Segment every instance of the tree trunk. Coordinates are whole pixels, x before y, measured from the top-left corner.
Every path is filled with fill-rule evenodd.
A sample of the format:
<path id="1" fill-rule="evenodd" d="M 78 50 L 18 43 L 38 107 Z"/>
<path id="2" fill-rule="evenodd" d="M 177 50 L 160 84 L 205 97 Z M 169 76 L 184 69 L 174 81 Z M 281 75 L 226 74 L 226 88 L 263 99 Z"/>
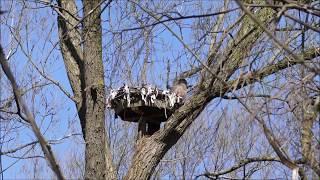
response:
<path id="1" fill-rule="evenodd" d="M 320 176 L 320 166 L 316 159 L 312 146 L 312 142 L 313 136 L 312 129 L 314 122 L 315 122 L 318 115 L 316 109 L 317 104 L 310 99 L 306 99 L 303 103 L 303 113 L 301 125 L 301 143 L 302 155 L 303 161 L 315 171 L 318 176 Z"/>
<path id="2" fill-rule="evenodd" d="M 85 18 L 83 22 L 83 42 L 84 40 L 83 49 L 84 66 L 85 82 L 85 103 L 86 107 L 85 120 L 85 139 L 86 143 L 85 156 L 85 179 L 106 179 L 106 160 L 104 154 L 106 150 L 105 121 L 104 123 L 105 115 L 104 113 L 105 109 L 105 100 L 104 81 L 102 55 L 102 43 L 101 22 L 100 15 L 101 11 L 99 7 L 92 11 L 99 4 L 100 0 L 84 0 L 83 3 L 84 11 L 83 13 Z"/>
<path id="3" fill-rule="evenodd" d="M 85 179 L 115 179 L 115 173 L 112 162 L 111 152 L 106 142 L 105 125 L 105 102 L 104 75 L 102 57 L 102 44 L 101 21 L 100 16 L 101 12 L 99 2 L 99 0 L 83 0 L 83 31 L 81 33 L 78 27 L 80 22 L 76 19 L 77 15 L 77 9 L 75 1 L 69 0 L 58 0 L 58 4 L 63 9 L 56 9 L 60 12 L 58 18 L 60 45 L 69 80 L 76 100 L 76 104 L 83 134 L 86 143 L 85 152 Z M 80 38 L 84 42 L 81 49 Z M 79 35 L 82 34 L 82 39 Z"/>
<path id="4" fill-rule="evenodd" d="M 137 141 L 135 153 L 132 162 L 131 166 L 125 178 L 129 180 L 138 179 L 150 179 L 155 169 L 163 157 L 166 153 L 180 138 L 184 133 L 189 126 L 193 121 L 202 111 L 205 106 L 209 101 L 206 92 L 199 92 L 193 99 L 188 101 L 184 106 L 177 110 L 177 111 L 173 117 L 172 115 L 166 123 L 164 128 L 154 134 L 150 137 L 143 137 Z"/>

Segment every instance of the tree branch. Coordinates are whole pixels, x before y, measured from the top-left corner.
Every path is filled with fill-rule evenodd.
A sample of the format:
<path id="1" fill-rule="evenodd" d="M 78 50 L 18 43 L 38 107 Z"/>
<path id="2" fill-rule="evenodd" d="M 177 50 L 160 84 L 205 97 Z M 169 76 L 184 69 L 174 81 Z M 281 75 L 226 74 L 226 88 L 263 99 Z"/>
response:
<path id="1" fill-rule="evenodd" d="M 198 175 L 197 175 L 195 179 L 196 179 L 202 176 L 208 177 L 216 179 L 220 177 L 219 176 L 227 174 L 237 170 L 238 169 L 248 164 L 258 162 L 281 162 L 280 160 L 272 157 L 257 157 L 253 158 L 247 158 L 243 160 L 242 160 L 237 164 L 225 170 L 218 172 L 212 173 L 208 172 Z"/>
<path id="2" fill-rule="evenodd" d="M 273 40 L 280 49 L 283 49 L 293 58 L 291 59 L 303 61 L 300 57 L 296 56 L 286 45 L 281 43 L 263 24 L 260 20 L 255 17 L 243 4 L 240 0 L 236 0 L 236 1 L 239 6 L 252 20 L 255 23 Z"/>
<path id="3" fill-rule="evenodd" d="M 228 93 L 236 84 L 236 90 L 248 85 L 259 81 L 268 76 L 285 69 L 289 67 L 291 67 L 297 64 L 303 64 L 307 62 L 305 61 L 308 61 L 320 56 L 320 47 L 315 47 L 313 48 L 307 49 L 306 51 L 299 54 L 297 54 L 294 56 L 304 57 L 304 60 L 292 60 L 286 57 L 285 57 L 281 60 L 275 64 L 271 65 L 268 66 L 254 72 L 243 75 L 242 77 L 236 80 L 229 81 L 228 83 L 229 85 L 225 89 Z"/>
<path id="4" fill-rule="evenodd" d="M 10 81 L 17 104 L 18 105 L 16 106 L 21 108 L 20 116 L 28 122 L 30 123 L 31 127 L 41 146 L 43 152 L 51 168 L 54 172 L 56 175 L 58 179 L 65 179 L 61 171 L 59 166 L 56 161 L 55 157 L 52 151 L 51 147 L 47 142 L 44 137 L 41 133 L 32 114 L 29 110 L 21 95 L 21 91 L 18 86 L 5 57 L 1 44 L 0 46 L 0 62 L 3 70 L 5 74 L 9 80 Z M 25 114 L 25 116 L 23 115 L 21 114 Z"/>
<path id="5" fill-rule="evenodd" d="M 8 150 L 0 152 L 0 156 L 1 155 L 11 154 L 21 150 L 29 146 L 39 143 L 39 140 L 35 140 L 37 141 L 33 141 L 29 143 L 19 146 L 13 149 Z M 50 140 L 48 140 L 48 144 L 58 144 L 59 142 L 72 136 L 80 135 L 82 134 L 76 133 L 72 134 L 71 134 L 58 139 Z"/>
<path id="6" fill-rule="evenodd" d="M 121 33 L 123 32 L 136 30 L 143 29 L 165 23 L 166 22 L 180 20 L 186 19 L 199 18 L 214 16 L 222 14 L 224 14 L 232 12 L 237 10 L 240 8 L 233 8 L 228 10 L 217 12 L 205 14 L 195 15 L 183 16 L 177 17 L 173 17 L 163 20 L 157 19 L 157 21 L 153 23 L 142 26 L 130 28 L 118 30 L 113 33 Z M 132 2 L 135 4 L 136 4 L 136 2 Z"/>

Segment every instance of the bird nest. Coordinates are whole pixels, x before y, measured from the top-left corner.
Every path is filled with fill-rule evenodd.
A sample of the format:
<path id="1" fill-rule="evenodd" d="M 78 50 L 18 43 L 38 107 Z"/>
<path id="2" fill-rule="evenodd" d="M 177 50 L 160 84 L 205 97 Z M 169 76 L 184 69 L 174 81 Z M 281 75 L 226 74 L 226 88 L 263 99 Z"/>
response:
<path id="1" fill-rule="evenodd" d="M 120 116 L 122 120 L 127 121 L 133 122 L 137 122 L 143 120 L 147 122 L 158 123 L 166 121 L 176 109 L 180 107 L 183 103 L 182 98 L 178 96 L 173 92 L 169 90 L 161 90 L 155 87 L 150 86 L 136 87 L 129 87 L 126 85 L 115 90 L 111 90 L 107 100 L 107 107 L 115 110 L 116 116 Z"/>

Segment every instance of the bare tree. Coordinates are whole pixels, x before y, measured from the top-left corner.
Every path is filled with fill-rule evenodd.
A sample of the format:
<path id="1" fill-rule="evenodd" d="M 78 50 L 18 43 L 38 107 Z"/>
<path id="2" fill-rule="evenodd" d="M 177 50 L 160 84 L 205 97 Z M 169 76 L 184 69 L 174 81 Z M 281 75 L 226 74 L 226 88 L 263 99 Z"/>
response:
<path id="1" fill-rule="evenodd" d="M 319 92 L 319 64 L 320 48 L 318 43 L 320 10 L 317 2 L 284 0 L 266 1 L 139 1 L 83 0 L 82 3 L 71 0 L 21 2 L 24 8 L 42 17 L 42 8 L 55 14 L 50 16 L 53 20 L 49 21 L 58 35 L 48 35 L 46 43 L 50 42 L 52 46 L 52 52 L 61 52 L 57 56 L 65 70 L 68 80 L 67 84 L 55 80 L 43 64 L 47 59 L 36 61 L 37 57 L 29 46 L 30 41 L 27 36 L 23 42 L 21 28 L 12 29 L 11 33 L 20 48 L 10 48 L 21 52 L 31 65 L 31 69 L 60 91 L 76 107 L 74 111 L 75 121 L 79 120 L 84 142 L 77 142 L 83 148 L 82 159 L 76 154 L 71 152 L 74 163 L 67 164 L 65 175 L 88 179 L 160 179 L 164 177 L 179 179 L 191 179 L 205 177 L 214 179 L 223 178 L 263 178 L 296 177 L 307 178 L 320 176 L 319 157 Z M 183 105 L 173 113 L 157 132 L 150 136 L 137 138 L 137 125 L 116 119 L 106 107 L 106 91 L 126 83 L 133 86 L 148 83 L 164 88 L 167 81 L 173 82 L 185 77 L 192 86 Z M 0 117 L 14 123 L 13 117 L 20 114 L 13 111 L 9 102 L 18 104 L 20 95 L 1 99 L 0 111 L 6 114 Z M 1 153 L 3 155 L 12 154 L 39 143 L 35 141 Z M 47 54 L 48 59 L 55 56 L 51 51 Z M 10 23 L 3 21 L 2 23 L 10 29 Z M 48 140 L 49 144 L 56 141 Z M 27 22 L 25 27 L 31 26 Z M 51 38 L 57 42 L 52 43 Z"/>

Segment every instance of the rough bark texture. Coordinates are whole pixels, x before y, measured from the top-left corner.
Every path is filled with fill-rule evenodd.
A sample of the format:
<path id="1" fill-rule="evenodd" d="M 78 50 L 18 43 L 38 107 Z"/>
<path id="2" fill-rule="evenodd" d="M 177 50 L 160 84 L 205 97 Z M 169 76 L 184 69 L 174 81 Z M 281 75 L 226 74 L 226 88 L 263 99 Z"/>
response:
<path id="1" fill-rule="evenodd" d="M 144 137 L 138 140 L 136 147 L 136 152 L 133 158 L 132 165 L 125 179 L 137 179 L 138 176 L 140 180 L 141 179 L 150 179 L 152 173 L 162 158 L 169 149 L 176 143 L 196 117 L 200 114 L 203 109 L 208 102 L 209 96 L 204 91 L 196 95 L 191 100 L 187 101 L 185 105 L 179 109 L 177 111 L 169 120 L 161 131 L 159 131 L 150 137 Z"/>
<path id="2" fill-rule="evenodd" d="M 311 153 L 312 132 L 313 121 L 316 119 L 316 115 L 312 110 L 312 109 L 309 101 L 303 103 L 303 118 L 301 124 L 301 137 L 302 153 L 303 157 L 305 160 L 310 159 Z"/>
<path id="3" fill-rule="evenodd" d="M 86 108 L 85 121 L 86 144 L 85 157 L 85 179 L 106 179 L 106 161 L 104 153 L 106 152 L 105 124 L 104 120 L 105 102 L 104 79 L 103 72 L 102 51 L 101 22 L 100 16 L 101 10 L 98 8 L 91 12 L 99 3 L 99 0 L 84 0 L 83 3 L 84 9 L 83 34 L 83 42 L 84 40 L 83 48 L 85 84 L 85 89 L 84 89 L 86 98 L 85 101 Z"/>
<path id="4" fill-rule="evenodd" d="M 303 118 L 301 124 L 301 139 L 302 153 L 303 161 L 314 170 L 319 177 L 320 177 L 320 166 L 317 161 L 314 152 L 312 148 L 312 141 L 313 137 L 312 128 L 315 121 L 316 123 L 316 119 L 318 115 L 318 113 L 315 108 L 316 108 L 317 104 L 312 104 L 312 100 L 308 99 L 310 100 L 306 100 L 303 104 Z"/>
<path id="5" fill-rule="evenodd" d="M 88 0 L 83 0 L 83 13 L 84 15 L 82 24 L 83 26 L 82 32 L 78 32 L 80 21 L 76 19 L 77 15 L 77 8 L 75 2 L 70 0 L 59 0 L 58 3 L 63 9 L 59 14 L 58 18 L 59 32 L 61 50 L 69 79 L 75 98 L 82 130 L 86 145 L 85 150 L 85 179 L 115 179 L 115 175 L 111 156 L 111 152 L 106 142 L 105 125 L 105 100 L 104 75 L 102 57 L 102 45 L 101 22 L 100 15 L 101 13 L 99 0 L 92 1 Z M 81 49 L 80 40 L 83 39 L 83 49 Z"/>
<path id="6" fill-rule="evenodd" d="M 58 26 L 61 50 L 69 81 L 73 91 L 74 97 L 77 101 L 76 104 L 81 125 L 84 138 L 85 136 L 85 107 L 83 104 L 85 101 L 84 87 L 85 89 L 84 79 L 83 56 L 81 47 L 80 43 L 81 39 L 80 33 L 77 27 L 78 23 L 78 19 L 73 18 L 77 16 L 77 8 L 75 2 L 71 0 L 59 0 L 58 2 L 59 6 L 63 9 L 58 17 Z M 68 12 L 64 11 L 67 10 Z"/>

